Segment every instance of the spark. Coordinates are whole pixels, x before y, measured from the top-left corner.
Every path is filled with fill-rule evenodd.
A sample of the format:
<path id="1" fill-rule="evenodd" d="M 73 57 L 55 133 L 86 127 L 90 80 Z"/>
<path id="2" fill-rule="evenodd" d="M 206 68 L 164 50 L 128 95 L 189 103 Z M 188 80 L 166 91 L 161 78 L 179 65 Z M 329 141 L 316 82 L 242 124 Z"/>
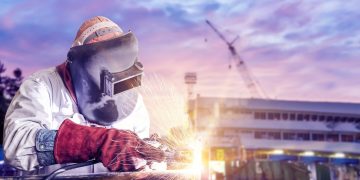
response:
<path id="1" fill-rule="evenodd" d="M 191 171 L 192 169 L 193 173 L 197 173 L 202 172 L 203 168 L 202 154 L 203 150 L 203 146 L 201 142 L 199 140 L 195 140 L 189 145 L 192 147 L 193 155 L 193 160 L 191 164 L 190 169 Z"/>
<path id="2" fill-rule="evenodd" d="M 164 78 L 156 74 L 146 74 L 142 81 L 142 86 L 135 88 L 142 96 L 146 107 L 150 117 L 150 134 L 155 133 L 159 134 L 162 137 L 166 137 L 171 143 L 167 144 L 169 148 L 176 149 L 176 147 L 188 147 L 193 153 L 192 162 L 188 162 L 188 166 L 184 166 L 184 169 L 170 170 L 158 170 L 148 172 L 156 175 L 156 179 L 184 179 L 184 177 L 191 177 L 195 174 L 201 174 L 202 166 L 202 144 L 196 139 L 196 135 L 192 128 L 187 114 L 186 99 L 186 94 L 181 92 L 181 90 Z M 120 146 L 125 144 L 138 153 L 155 157 L 159 154 L 155 154 L 150 150 L 149 152 L 146 148 L 140 147 L 136 144 L 129 144 L 125 143 L 130 139 L 113 139 L 111 148 L 119 148 L 119 151 L 110 163 L 113 165 L 119 164 L 119 161 L 125 165 L 131 165 L 131 163 L 138 163 L 137 161 L 126 156 L 126 150 L 120 151 L 121 147 Z M 143 178 L 144 174 L 140 174 L 136 178 Z M 147 176 L 145 177 L 148 179 L 152 179 Z"/>
<path id="3" fill-rule="evenodd" d="M 177 87 L 175 85 L 158 74 L 153 73 L 151 74 L 146 74 L 143 79 L 141 87 L 137 88 L 138 92 L 142 95 L 146 107 L 149 113 L 151 122 L 150 129 L 150 134 L 155 133 L 164 136 L 169 136 L 174 143 L 177 145 L 187 144 L 189 140 L 193 138 L 194 134 L 191 129 L 187 113 L 186 104 L 186 94 L 184 93 Z"/>

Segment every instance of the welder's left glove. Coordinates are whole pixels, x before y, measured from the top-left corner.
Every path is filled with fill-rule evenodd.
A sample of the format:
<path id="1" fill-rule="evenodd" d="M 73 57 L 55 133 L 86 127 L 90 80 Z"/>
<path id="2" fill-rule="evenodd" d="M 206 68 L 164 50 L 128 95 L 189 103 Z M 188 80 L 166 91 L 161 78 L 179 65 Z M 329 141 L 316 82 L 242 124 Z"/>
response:
<path id="1" fill-rule="evenodd" d="M 162 161 L 165 155 L 164 155 L 163 151 L 148 144 L 141 139 L 134 133 L 130 131 L 113 129 L 114 128 L 108 129 L 100 127 L 90 127 L 76 124 L 69 120 L 65 120 L 60 127 L 57 133 L 55 141 L 54 153 L 55 159 L 57 163 L 84 162 L 91 159 L 96 159 L 103 163 L 103 165 L 111 171 L 133 171 L 138 169 L 137 164 L 140 160 L 149 160 Z"/>

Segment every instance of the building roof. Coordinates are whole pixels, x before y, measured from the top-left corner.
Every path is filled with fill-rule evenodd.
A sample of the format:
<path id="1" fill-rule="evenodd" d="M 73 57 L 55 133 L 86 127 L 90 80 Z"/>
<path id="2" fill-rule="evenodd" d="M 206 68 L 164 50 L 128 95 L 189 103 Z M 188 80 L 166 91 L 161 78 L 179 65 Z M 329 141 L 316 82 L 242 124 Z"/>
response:
<path id="1" fill-rule="evenodd" d="M 333 102 L 326 102 L 304 101 L 278 100 L 269 99 L 241 98 L 226 98 L 204 97 L 197 97 L 197 105 L 200 107 L 205 107 L 212 108 L 216 102 L 221 106 L 230 107 L 242 107 L 247 109 L 260 110 L 288 111 L 316 112 L 324 113 L 345 114 L 360 115 L 360 103 L 355 103 Z"/>

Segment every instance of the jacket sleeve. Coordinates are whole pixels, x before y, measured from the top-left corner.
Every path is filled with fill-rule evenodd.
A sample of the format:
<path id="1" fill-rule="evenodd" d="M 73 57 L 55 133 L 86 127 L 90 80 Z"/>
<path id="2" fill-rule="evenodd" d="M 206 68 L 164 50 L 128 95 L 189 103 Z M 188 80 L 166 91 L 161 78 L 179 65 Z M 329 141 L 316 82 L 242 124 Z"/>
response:
<path id="1" fill-rule="evenodd" d="M 4 150 L 6 163 L 11 165 L 18 169 L 25 170 L 34 170 L 39 165 L 35 143 L 38 132 L 43 129 L 49 129 L 51 124 L 52 115 L 51 110 L 51 102 L 49 89 L 41 79 L 31 76 L 22 83 L 19 90 L 13 99 L 6 113 L 4 125 Z"/>

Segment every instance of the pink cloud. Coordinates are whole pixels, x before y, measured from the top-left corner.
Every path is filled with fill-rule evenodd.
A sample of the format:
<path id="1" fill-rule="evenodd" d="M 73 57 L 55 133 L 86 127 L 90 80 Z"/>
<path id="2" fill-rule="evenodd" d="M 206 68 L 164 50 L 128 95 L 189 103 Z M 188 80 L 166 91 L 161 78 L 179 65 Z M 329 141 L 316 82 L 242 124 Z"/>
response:
<path id="1" fill-rule="evenodd" d="M 348 40 L 357 39 L 349 32 L 355 32 L 358 21 L 352 21 L 355 25 L 348 31 L 342 33 L 340 24 L 338 29 L 327 28 L 339 22 L 329 16 L 323 17 L 322 13 L 325 9 L 330 12 L 334 10 L 327 8 L 327 2 L 312 5 L 305 1 L 290 3 L 286 2 L 270 3 L 256 3 L 252 5 L 230 4 L 220 4 L 218 8 L 205 9 L 201 3 L 196 5 L 178 3 L 178 9 L 169 3 L 161 4 L 152 3 L 146 4 L 127 1 L 110 1 L 103 3 L 94 0 L 87 3 L 71 1 L 41 2 L 36 0 L 16 4 L 4 14 L 1 19 L 0 36 L 3 31 L 6 42 L 0 45 L 0 58 L 4 59 L 10 68 L 18 66 L 25 68 L 26 75 L 36 70 L 56 65 L 62 62 L 76 32 L 82 21 L 96 15 L 104 15 L 118 23 L 125 29 L 130 29 L 137 34 L 140 44 L 140 59 L 149 73 L 154 72 L 163 76 L 181 89 L 187 89 L 183 83 L 183 76 L 185 72 L 194 71 L 199 74 L 199 81 L 196 88 L 197 93 L 211 95 L 245 96 L 249 94 L 241 81 L 241 76 L 234 70 L 228 71 L 229 52 L 226 46 L 205 23 L 204 19 L 211 19 L 229 40 L 240 34 L 240 38 L 235 45 L 251 71 L 271 97 L 293 99 L 312 100 L 316 99 L 337 101 L 346 100 L 360 101 L 359 96 L 355 91 L 359 89 L 358 85 L 357 60 L 360 55 L 354 44 L 346 46 L 341 43 Z M 45 10 L 41 13 L 26 15 L 34 21 L 26 21 L 23 13 L 26 9 Z M 343 73 L 340 69 L 349 69 L 350 74 Z M 358 16 L 349 14 L 350 19 Z M 351 6 L 345 11 L 352 11 Z M 352 7 L 358 7 L 356 2 Z"/>

